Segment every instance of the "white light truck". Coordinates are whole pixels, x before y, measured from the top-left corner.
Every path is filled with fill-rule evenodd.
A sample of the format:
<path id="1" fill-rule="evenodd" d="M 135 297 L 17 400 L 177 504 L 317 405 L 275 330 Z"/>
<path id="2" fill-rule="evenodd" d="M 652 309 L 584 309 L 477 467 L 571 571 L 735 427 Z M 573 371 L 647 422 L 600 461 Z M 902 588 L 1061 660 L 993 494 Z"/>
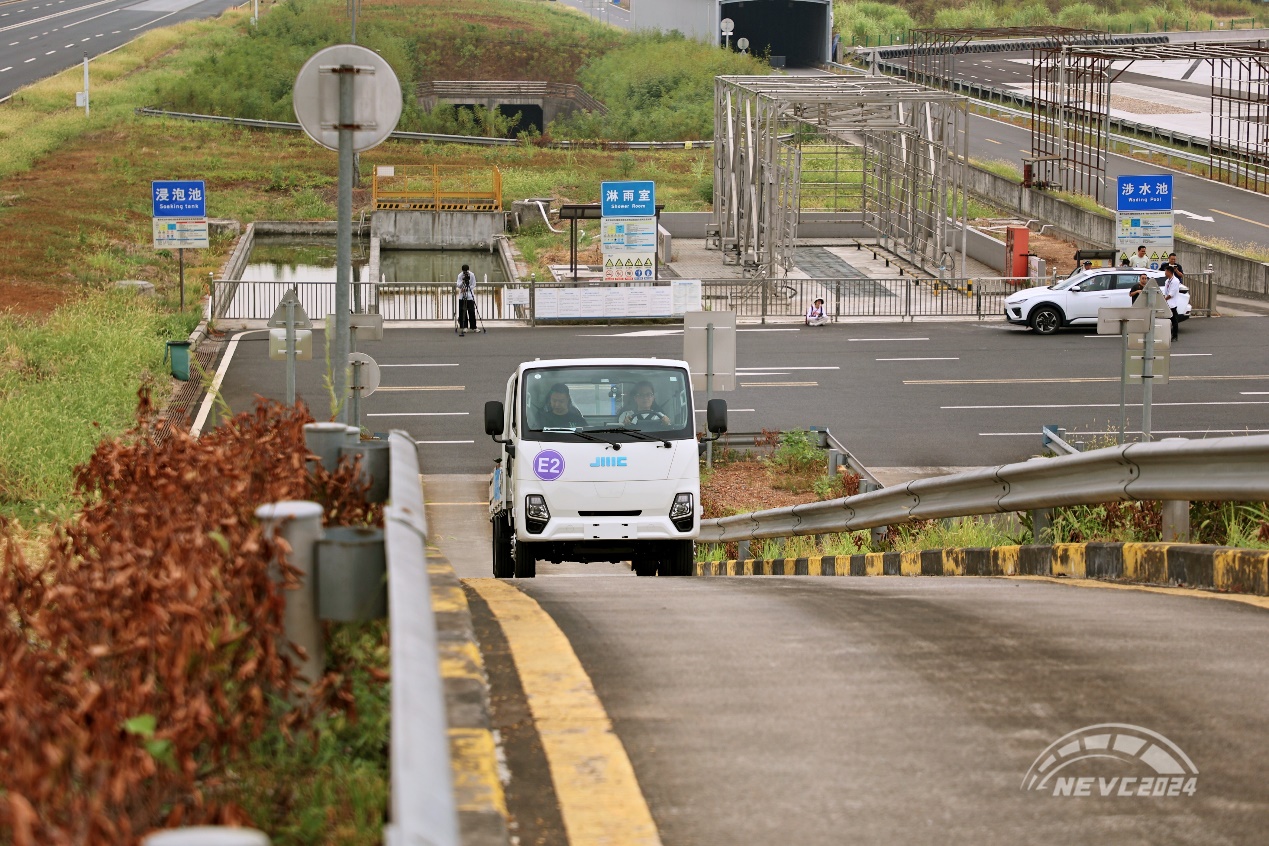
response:
<path id="1" fill-rule="evenodd" d="M 588 358 L 523 362 L 508 381 L 504 400 L 485 403 L 485 430 L 502 448 L 490 485 L 494 577 L 528 578 L 536 575 L 536 562 L 631 561 L 637 575 L 691 575 L 701 515 L 698 447 L 688 363 L 664 359 Z M 715 439 L 727 428 L 725 400 L 711 400 L 706 411 L 706 427 Z"/>

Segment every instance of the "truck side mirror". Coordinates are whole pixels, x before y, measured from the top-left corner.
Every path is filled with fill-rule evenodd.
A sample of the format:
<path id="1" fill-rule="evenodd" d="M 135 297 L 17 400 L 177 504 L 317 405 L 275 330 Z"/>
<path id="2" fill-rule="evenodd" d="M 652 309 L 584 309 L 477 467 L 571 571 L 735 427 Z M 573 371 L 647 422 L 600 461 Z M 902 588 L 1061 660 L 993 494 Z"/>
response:
<path id="1" fill-rule="evenodd" d="M 486 402 L 484 408 L 485 431 L 487 435 L 497 438 L 502 435 L 504 427 L 504 407 L 501 401 L 492 400 Z"/>
<path id="2" fill-rule="evenodd" d="M 721 399 L 710 399 L 707 405 L 707 428 L 710 433 L 720 435 L 726 432 L 728 428 L 726 400 Z"/>

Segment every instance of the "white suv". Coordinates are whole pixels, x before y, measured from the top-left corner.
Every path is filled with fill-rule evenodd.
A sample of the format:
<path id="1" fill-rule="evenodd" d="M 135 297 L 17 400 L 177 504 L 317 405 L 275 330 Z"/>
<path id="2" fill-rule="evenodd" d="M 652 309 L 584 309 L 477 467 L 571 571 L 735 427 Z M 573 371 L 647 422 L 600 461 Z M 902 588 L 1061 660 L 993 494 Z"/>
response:
<path id="1" fill-rule="evenodd" d="M 1051 334 L 1063 326 L 1096 324 L 1098 309 L 1105 307 L 1128 307 L 1132 304 L 1129 292 L 1143 272 L 1163 287 L 1163 271 L 1120 268 L 1098 268 L 1078 272 L 1055 285 L 1030 288 L 1016 292 L 1005 300 L 1005 317 L 1010 323 L 1026 325 L 1041 334 Z M 1188 289 L 1182 282 L 1177 309 L 1181 319 L 1186 319 L 1191 311 Z"/>

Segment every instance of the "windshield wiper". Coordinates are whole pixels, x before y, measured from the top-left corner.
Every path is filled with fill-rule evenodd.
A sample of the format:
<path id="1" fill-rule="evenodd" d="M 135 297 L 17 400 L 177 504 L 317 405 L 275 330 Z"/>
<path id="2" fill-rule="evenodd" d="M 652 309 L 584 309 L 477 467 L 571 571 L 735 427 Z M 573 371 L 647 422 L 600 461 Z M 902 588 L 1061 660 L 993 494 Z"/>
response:
<path id="1" fill-rule="evenodd" d="M 660 441 L 661 445 L 668 449 L 671 448 L 670 441 L 663 437 L 658 437 L 642 431 L 622 426 L 618 426 L 591 430 L 589 431 L 597 433 L 627 434 L 645 441 Z"/>

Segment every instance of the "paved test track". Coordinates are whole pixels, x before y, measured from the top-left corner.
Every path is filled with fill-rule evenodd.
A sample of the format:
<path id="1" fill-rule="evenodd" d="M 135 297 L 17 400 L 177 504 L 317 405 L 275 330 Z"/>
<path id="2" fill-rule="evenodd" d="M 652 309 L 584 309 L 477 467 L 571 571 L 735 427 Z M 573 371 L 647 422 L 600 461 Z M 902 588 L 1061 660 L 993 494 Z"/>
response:
<path id="1" fill-rule="evenodd" d="M 864 579 L 643 579 L 595 572 L 591 578 L 545 577 L 516 584 L 541 605 L 568 638 L 622 740 L 664 844 L 832 845 L 854 844 L 1239 844 L 1257 842 L 1269 817 L 1269 800 L 1262 788 L 1260 743 L 1269 727 L 1263 701 L 1269 690 L 1260 645 L 1269 632 L 1266 610 L 1218 600 L 1009 580 L 876 577 Z M 1060 798 L 1021 791 L 1024 774 L 1046 746 L 1071 731 L 1101 723 L 1132 723 L 1166 736 L 1192 759 L 1200 774 L 1197 794 L 1170 798 Z M 495 726 L 510 730 L 511 810 L 544 842 L 555 842 L 541 794 L 551 779 L 521 748 L 535 743 L 522 720 L 512 667 L 496 661 L 490 667 L 499 696 Z M 1122 764 L 1086 761 L 1065 773 L 1108 778 L 1151 774 Z"/>
<path id="2" fill-rule="evenodd" d="M 189 20 L 215 16 L 238 3 L 233 0 L 69 0 L 0 0 L 0 99 L 4 99 L 20 88 L 80 64 L 85 53 L 92 59 L 129 42 L 145 31 Z M 90 66 L 90 95 L 92 87 Z"/>
<path id="3" fill-rule="evenodd" d="M 991 465 L 1026 459 L 1040 450 L 1040 426 L 1056 422 L 1071 434 L 1107 432 L 1118 425 L 1119 341 L 1072 329 L 1045 338 L 994 320 L 956 323 L 853 323 L 813 330 L 795 326 L 742 326 L 738 338 L 739 390 L 727 395 L 733 432 L 829 426 L 868 467 L 922 468 Z M 383 366 L 381 390 L 363 402 L 363 424 L 372 431 L 402 428 L 419 440 L 424 474 L 485 473 L 496 451 L 483 432 L 483 404 L 502 397 L 507 376 L 522 359 L 606 355 L 680 357 L 682 331 L 671 327 L 562 327 L 536 328 L 492 326 L 487 334 L 459 338 L 446 328 L 386 329 L 384 340 L 360 346 Z M 1155 389 L 1154 430 L 1159 437 L 1195 437 L 1269 431 L 1269 349 L 1264 342 L 1265 317 L 1194 318 L 1184 323 L 1172 362 L 1173 382 Z M 223 394 L 233 410 L 249 409 L 254 394 L 284 398 L 285 364 L 269 360 L 262 330 L 243 335 L 226 367 Z M 321 418 L 329 412 L 321 393 L 322 337 L 318 332 L 314 360 L 298 364 L 298 389 Z M 1130 388 L 1130 430 L 1140 430 L 1140 388 Z"/>

